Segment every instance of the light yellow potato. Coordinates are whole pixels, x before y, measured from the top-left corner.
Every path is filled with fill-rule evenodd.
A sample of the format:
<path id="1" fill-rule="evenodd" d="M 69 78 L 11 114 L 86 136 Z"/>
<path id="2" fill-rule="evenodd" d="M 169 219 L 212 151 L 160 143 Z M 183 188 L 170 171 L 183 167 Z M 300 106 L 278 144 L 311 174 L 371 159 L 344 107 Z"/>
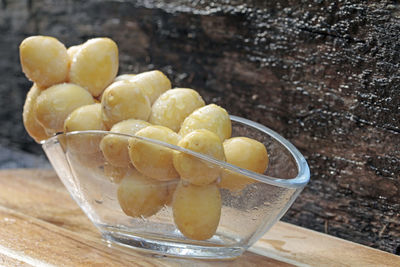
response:
<path id="1" fill-rule="evenodd" d="M 133 83 L 129 81 L 119 81 L 110 85 L 103 93 L 101 102 L 102 108 L 102 115 L 103 121 L 108 128 L 111 128 L 114 124 L 127 119 L 135 119 L 147 121 L 151 112 L 151 106 L 148 97 L 143 94 L 142 90 Z"/>
<path id="2" fill-rule="evenodd" d="M 104 169 L 104 175 L 109 178 L 110 181 L 114 183 L 119 184 L 121 181 L 126 175 L 128 173 L 132 171 L 133 171 L 133 169 L 129 167 L 117 167 L 107 162 L 106 162 L 103 167 Z"/>
<path id="3" fill-rule="evenodd" d="M 180 183 L 177 187 L 174 196 L 172 205 L 174 222 L 180 231 L 185 237 L 196 240 L 205 240 L 211 238 L 216 232 L 220 219 L 222 205 L 221 196 L 218 188 L 215 184 L 205 185 L 206 186 L 186 185 Z"/>
<path id="4" fill-rule="evenodd" d="M 127 167 L 130 165 L 130 161 L 128 149 L 128 137 L 110 134 L 101 139 L 100 147 L 104 156 L 110 164 L 119 167 Z M 124 134 L 135 135 L 137 131 L 138 131 L 152 124 L 142 120 L 128 119 L 115 124 L 110 130 L 112 132 L 120 133 Z"/>
<path id="5" fill-rule="evenodd" d="M 108 38 L 96 38 L 86 41 L 76 53 L 73 58 L 70 68 L 69 77 L 69 81 L 72 83 L 78 84 L 86 89 L 95 97 L 100 95 L 106 87 L 112 83 L 117 74 L 119 65 L 118 56 L 118 48 L 115 42 Z"/>
<path id="6" fill-rule="evenodd" d="M 119 81 L 126 80 L 130 80 L 136 76 L 138 74 L 124 74 L 117 76 L 114 80 L 114 82 Z"/>
<path id="7" fill-rule="evenodd" d="M 105 131 L 106 129 L 101 117 L 101 103 L 95 103 L 93 104 L 87 105 L 76 108 L 67 118 L 64 123 L 64 131 L 67 132 L 75 131 L 96 130 L 101 130 Z"/>
<path id="8" fill-rule="evenodd" d="M 264 173 L 268 165 L 269 159 L 267 151 L 264 145 L 256 140 L 245 137 L 234 137 L 224 141 L 223 145 L 227 163 L 258 173 Z M 234 173 L 229 170 L 224 170 L 222 174 L 219 186 L 233 191 L 238 191 L 243 189 L 247 185 L 256 182 L 256 181 L 240 174 Z"/>
<path id="9" fill-rule="evenodd" d="M 231 136 L 232 128 L 230 119 L 228 114 L 225 109 L 214 104 L 210 104 L 196 110 L 185 119 L 182 124 L 179 133 L 182 136 L 184 136 L 196 129 L 206 129 L 211 131 L 217 134 L 222 141 L 223 141 Z"/>
<path id="10" fill-rule="evenodd" d="M 163 183 L 145 176 L 136 171 L 132 171 L 126 175 L 120 183 L 117 191 L 117 195 L 120 206 L 126 215 L 134 217 L 148 217 L 153 215 L 159 211 L 163 206 L 165 202 L 167 194 L 167 187 Z"/>
<path id="11" fill-rule="evenodd" d="M 63 131 L 64 122 L 68 115 L 77 108 L 86 105 L 94 103 L 94 99 L 87 90 L 77 85 L 68 83 L 64 83 L 62 84 L 54 85 L 42 91 L 38 97 L 34 106 L 34 112 L 36 113 L 36 117 L 40 124 L 54 133 Z"/>
<path id="12" fill-rule="evenodd" d="M 74 110 L 66 119 L 64 123 L 64 132 L 80 131 L 93 130 L 100 130 L 105 131 L 106 129 L 101 117 L 101 105 L 98 103 L 82 106 Z M 81 152 L 82 153 L 90 153 L 95 151 L 99 151 L 99 145 L 101 140 L 104 136 L 97 134 L 86 134 L 84 135 L 72 135 L 67 139 L 68 143 L 69 149 L 73 149 Z"/>
<path id="13" fill-rule="evenodd" d="M 180 175 L 181 179 L 196 185 L 204 185 L 212 183 L 219 178 L 221 171 L 219 167 L 211 163 L 208 163 L 193 156 L 182 152 L 175 151 L 173 159 L 174 166 L 176 170 Z M 225 159 L 222 143 L 218 136 L 213 132 L 203 129 L 192 131 L 192 132 L 185 136 L 179 141 L 178 146 L 200 153 L 207 155 L 218 160 L 224 161 Z"/>
<path id="14" fill-rule="evenodd" d="M 40 141 L 48 139 L 51 135 L 47 133 L 45 128 L 37 121 L 35 112 L 34 111 L 34 107 L 37 98 L 41 92 L 41 90 L 35 83 L 29 91 L 27 95 L 23 109 L 23 123 L 25 128 L 28 133 L 35 141 L 39 143 Z"/>
<path id="15" fill-rule="evenodd" d="M 23 40 L 19 47 L 20 53 L 20 59 L 23 71 L 28 78 L 40 86 L 45 88 L 55 84 L 61 83 L 66 81 L 68 73 L 69 60 L 66 47 L 59 41 L 56 38 L 44 36 L 32 36 Z"/>
<path id="16" fill-rule="evenodd" d="M 180 129 L 181 125 L 185 118 L 189 115 L 195 110 L 205 105 L 204 101 L 202 98 L 195 90 L 186 88 L 174 88 L 176 89 L 169 90 L 163 93 L 154 103 L 152 107 L 152 111 L 149 120 L 149 122 L 153 124 L 165 126 L 171 129 L 177 133 Z"/>
<path id="17" fill-rule="evenodd" d="M 144 94 L 149 98 L 151 104 L 153 104 L 158 97 L 163 93 L 171 88 L 171 82 L 162 72 L 157 70 L 145 72 L 136 75 L 133 78 L 128 80 L 135 82 L 136 86 L 142 89 Z"/>
<path id="18" fill-rule="evenodd" d="M 131 138 L 129 141 L 129 155 L 132 163 L 137 169 L 139 171 L 145 175 L 158 180 L 163 181 L 175 179 L 179 177 L 173 165 L 173 150 L 145 141 L 142 141 L 137 138 Z M 136 136 L 144 137 L 162 141 L 170 144 L 175 145 L 179 142 L 180 136 L 167 127 L 159 126 L 149 126 L 136 133 Z"/>

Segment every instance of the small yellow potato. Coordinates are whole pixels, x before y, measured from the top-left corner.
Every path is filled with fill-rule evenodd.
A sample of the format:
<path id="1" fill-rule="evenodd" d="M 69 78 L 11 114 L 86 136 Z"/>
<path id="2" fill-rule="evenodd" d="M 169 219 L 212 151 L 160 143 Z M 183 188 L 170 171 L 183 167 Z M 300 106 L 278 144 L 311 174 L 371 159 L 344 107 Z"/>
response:
<path id="1" fill-rule="evenodd" d="M 185 118 L 189 115 L 195 110 L 205 105 L 204 101 L 202 98 L 195 90 L 186 88 L 174 88 L 176 89 L 169 90 L 163 93 L 154 103 L 152 107 L 152 111 L 149 120 L 152 124 L 165 126 L 171 129 L 177 133 L 180 129 L 181 125 Z"/>
<path id="2" fill-rule="evenodd" d="M 106 129 L 101 117 L 101 105 L 98 103 L 82 106 L 74 110 L 66 119 L 64 123 L 64 132 L 80 131 L 93 130 L 101 130 L 105 131 Z M 80 135 L 74 135 L 69 137 L 68 140 L 69 149 L 73 149 L 81 152 L 82 153 L 87 153 L 97 151 L 100 149 L 99 144 L 103 136 L 99 134 L 86 134 L 82 136 Z"/>
<path id="3" fill-rule="evenodd" d="M 82 106 L 74 110 L 67 118 L 64 123 L 64 128 L 65 132 L 77 131 L 94 130 L 104 130 L 105 132 L 106 128 L 101 118 L 101 103 L 95 103 L 88 105 Z"/>
<path id="4" fill-rule="evenodd" d="M 128 80 L 135 82 L 136 86 L 142 89 L 144 94 L 149 98 L 151 104 L 153 104 L 158 97 L 163 93 L 171 88 L 171 82 L 162 72 L 157 70 L 145 72 L 136 75 L 133 78 Z"/>
<path id="5" fill-rule="evenodd" d="M 103 138 L 100 144 L 100 147 L 102 151 L 104 156 L 110 164 L 114 166 L 121 167 L 127 167 L 131 164 L 128 149 L 128 141 L 129 137 L 121 136 L 113 134 L 109 134 Z M 110 130 L 112 132 L 120 133 L 124 134 L 135 135 L 137 131 L 138 131 L 152 124 L 142 120 L 128 119 L 115 124 Z"/>
<path id="6" fill-rule="evenodd" d="M 56 38 L 44 36 L 32 36 L 23 40 L 19 47 L 20 53 L 20 59 L 23 71 L 28 78 L 40 86 L 45 88 L 55 84 L 62 83 L 66 81 L 68 73 L 69 61 L 66 47 L 59 41 Z"/>
<path id="7" fill-rule="evenodd" d="M 234 137 L 224 141 L 223 145 L 227 163 L 258 173 L 264 173 L 267 168 L 269 161 L 268 153 L 264 145 L 258 141 L 247 137 Z M 222 188 L 228 189 L 232 191 L 240 191 L 247 185 L 256 182 L 256 181 L 240 174 L 234 173 L 229 170 L 224 170 L 219 185 Z"/>
<path id="8" fill-rule="evenodd" d="M 109 178 L 111 182 L 118 184 L 119 184 L 126 174 L 133 170 L 132 168 L 126 167 L 117 167 L 107 162 L 106 162 L 103 167 L 104 169 L 104 175 Z"/>
<path id="9" fill-rule="evenodd" d="M 78 85 L 67 83 L 54 85 L 41 92 L 36 101 L 34 108 L 34 112 L 36 112 L 36 116 L 41 125 L 55 133 L 63 131 L 64 127 L 64 122 L 68 115 L 77 108 L 86 105 L 93 104 L 94 100 L 88 91 Z"/>
<path id="10" fill-rule="evenodd" d="M 211 238 L 216 232 L 220 219 L 222 205 L 221 196 L 218 187 L 214 184 L 199 186 L 189 184 L 185 185 L 181 182 L 177 187 L 175 191 L 172 205 L 174 222 L 180 231 L 185 237 L 196 240 L 205 240 Z"/>
<path id="11" fill-rule="evenodd" d="M 119 81 L 126 80 L 130 80 L 136 76 L 138 74 L 124 74 L 117 76 L 114 80 L 114 82 Z"/>
<path id="12" fill-rule="evenodd" d="M 176 170 L 180 175 L 181 179 L 196 185 L 206 185 L 212 183 L 219 178 L 221 171 L 219 167 L 211 163 L 208 163 L 198 158 L 183 152 L 175 151 L 173 159 L 174 166 Z M 200 153 L 207 155 L 218 160 L 224 161 L 225 159 L 222 143 L 218 136 L 213 132 L 203 129 L 192 131 L 192 132 L 185 136 L 178 142 L 178 146 Z"/>
<path id="13" fill-rule="evenodd" d="M 132 217 L 148 217 L 153 215 L 159 211 L 163 206 L 165 202 L 167 194 L 167 187 L 163 183 L 145 176 L 134 170 L 133 170 L 123 178 L 118 187 L 117 194 L 118 200 L 121 207 L 125 214 Z"/>
<path id="14" fill-rule="evenodd" d="M 232 128 L 230 119 L 228 114 L 226 110 L 221 107 L 214 104 L 210 104 L 196 110 L 185 119 L 182 124 L 179 133 L 181 136 L 185 136 L 192 131 L 198 129 L 206 129 L 211 131 L 217 134 L 222 141 L 223 141 L 231 136 Z"/>
<path id="15" fill-rule="evenodd" d="M 140 140 L 137 138 L 131 138 L 129 141 L 129 154 L 132 164 L 136 167 L 138 171 L 149 177 L 162 181 L 170 180 L 178 178 L 179 176 L 173 165 L 173 150 L 145 141 Z M 144 137 L 162 141 L 170 144 L 175 145 L 179 142 L 180 136 L 167 127 L 159 126 L 149 126 L 136 133 L 136 136 Z"/>
<path id="16" fill-rule="evenodd" d="M 147 121 L 151 112 L 151 107 L 150 102 L 147 96 L 145 96 L 140 88 L 135 86 L 134 82 L 128 81 L 119 81 L 112 84 L 104 91 L 101 102 L 102 108 L 102 115 L 103 121 L 108 128 L 111 128 L 114 124 L 127 119 L 135 119 Z"/>
<path id="17" fill-rule="evenodd" d="M 37 98 L 41 92 L 41 89 L 34 83 L 27 95 L 23 109 L 23 123 L 25 128 L 28 133 L 35 141 L 39 143 L 40 141 L 48 139 L 51 135 L 47 133 L 45 128 L 37 121 L 35 112 L 34 111 L 34 107 Z"/>
<path id="18" fill-rule="evenodd" d="M 100 95 L 106 87 L 112 83 L 117 74 L 119 65 L 118 56 L 118 48 L 115 42 L 108 38 L 95 38 L 87 41 L 78 50 L 74 56 L 70 67 L 69 80 L 72 83 L 78 84 L 88 90 L 92 95 L 96 97 Z"/>

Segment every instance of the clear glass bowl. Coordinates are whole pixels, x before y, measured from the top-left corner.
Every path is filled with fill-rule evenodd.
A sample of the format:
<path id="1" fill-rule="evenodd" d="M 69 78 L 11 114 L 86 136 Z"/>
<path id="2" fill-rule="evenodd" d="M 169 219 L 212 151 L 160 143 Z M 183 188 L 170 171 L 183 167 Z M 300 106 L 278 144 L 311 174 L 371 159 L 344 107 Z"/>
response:
<path id="1" fill-rule="evenodd" d="M 118 201 L 117 192 L 121 178 L 138 172 L 133 169 L 111 169 L 99 148 L 99 144 L 103 137 L 111 133 L 104 131 L 84 131 L 59 134 L 43 142 L 42 146 L 53 167 L 73 198 L 107 241 L 148 252 L 181 257 L 217 259 L 233 258 L 239 256 L 262 236 L 284 215 L 309 180 L 309 168 L 303 156 L 292 144 L 270 129 L 257 123 L 232 115 L 232 136 L 245 136 L 258 140 L 266 146 L 269 156 L 269 166 L 264 174 L 259 174 L 216 160 L 205 155 L 155 140 L 122 134 L 112 133 L 124 139 L 133 138 L 160 148 L 168 148 L 177 153 L 186 153 L 203 162 L 210 168 L 218 168 L 223 172 L 229 172 L 247 177 L 248 182 L 238 190 L 220 189 L 222 204 L 220 219 L 216 232 L 211 238 L 203 241 L 193 240 L 182 235 L 175 224 L 171 204 L 165 203 L 156 214 L 149 217 L 130 217 L 123 212 Z M 179 183 L 179 179 L 167 182 L 171 185 Z"/>

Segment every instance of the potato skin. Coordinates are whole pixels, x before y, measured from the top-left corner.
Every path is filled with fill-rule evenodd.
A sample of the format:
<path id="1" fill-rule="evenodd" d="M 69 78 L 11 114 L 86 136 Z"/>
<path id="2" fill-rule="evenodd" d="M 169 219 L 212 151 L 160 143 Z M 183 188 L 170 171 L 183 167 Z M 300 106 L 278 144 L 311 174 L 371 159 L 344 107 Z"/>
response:
<path id="1" fill-rule="evenodd" d="M 147 121 L 151 112 L 151 107 L 150 102 L 147 96 L 143 94 L 142 90 L 131 81 L 126 80 L 124 81 L 117 81 L 110 85 L 104 92 L 101 100 L 103 121 L 109 130 L 114 124 L 127 119 L 135 119 Z"/>
<path id="2" fill-rule="evenodd" d="M 165 126 L 171 129 L 176 132 L 179 132 L 181 125 L 185 118 L 189 115 L 195 110 L 205 105 L 204 101 L 202 98 L 195 90 L 187 88 L 175 88 L 165 92 L 156 100 L 152 106 L 152 111 L 149 120 L 152 124 Z"/>
<path id="3" fill-rule="evenodd" d="M 26 130 L 31 137 L 38 143 L 43 140 L 48 139 L 51 135 L 47 133 L 45 128 L 38 122 L 36 118 L 36 114 L 34 110 L 34 106 L 37 98 L 41 93 L 41 89 L 35 84 L 33 84 L 26 97 L 23 109 L 23 123 Z"/>
<path id="4" fill-rule="evenodd" d="M 117 197 L 120 205 L 125 214 L 132 217 L 148 217 L 153 215 L 161 209 L 165 203 L 167 196 L 167 187 L 163 183 L 145 176 L 134 170 L 125 176 L 119 184 L 117 192 Z"/>
<path id="5" fill-rule="evenodd" d="M 202 186 L 198 186 L 189 184 L 185 185 L 182 182 L 178 184 L 174 194 L 172 205 L 174 221 L 177 227 L 185 237 L 196 240 L 205 240 L 211 238 L 216 232 L 220 219 L 222 205 L 221 196 L 217 185 L 213 184 Z"/>
<path id="6" fill-rule="evenodd" d="M 106 128 L 101 118 L 101 106 L 98 102 L 94 104 L 92 104 L 79 107 L 69 114 L 64 123 L 64 132 L 80 131 L 93 130 L 100 130 L 104 131 Z M 99 146 L 102 136 L 94 134 L 87 134 L 83 135 L 72 135 L 67 138 L 69 149 L 86 154 L 96 152 L 100 150 Z"/>
<path id="7" fill-rule="evenodd" d="M 131 163 L 129 156 L 128 145 L 128 137 L 119 136 L 117 135 L 109 134 L 103 138 L 100 144 L 100 147 L 102 151 L 104 156 L 109 163 L 116 167 L 129 167 Z M 151 124 L 145 121 L 133 119 L 128 119 L 115 124 L 110 130 L 112 132 L 133 135 L 138 131 L 148 126 L 151 126 Z"/>
<path id="8" fill-rule="evenodd" d="M 34 110 L 37 119 L 41 125 L 53 133 L 64 131 L 64 122 L 68 115 L 77 108 L 86 105 L 94 103 L 94 99 L 87 90 L 77 85 L 69 83 L 60 84 L 54 85 L 42 91 L 38 97 L 34 106 Z"/>
<path id="9" fill-rule="evenodd" d="M 264 173 L 268 166 L 269 160 L 267 151 L 264 145 L 258 141 L 247 137 L 234 137 L 224 141 L 223 145 L 227 163 L 258 173 Z M 247 185 L 256 182 L 256 181 L 243 175 L 235 173 L 229 170 L 224 170 L 222 173 L 221 180 L 219 184 L 220 187 L 234 191 L 242 190 Z"/>
<path id="10" fill-rule="evenodd" d="M 119 65 L 117 44 L 112 40 L 108 38 L 93 38 L 84 43 L 73 56 L 73 59 L 70 66 L 69 77 L 69 81 L 72 83 L 78 84 L 86 89 L 95 97 L 99 96 L 107 86 L 112 83 L 117 74 Z"/>
<path id="11" fill-rule="evenodd" d="M 129 141 L 129 154 L 132 164 L 143 174 L 152 178 L 162 181 L 172 180 L 178 178 L 179 176 L 174 167 L 173 160 L 173 150 L 154 144 L 140 140 L 137 138 L 131 138 Z M 162 141 L 170 144 L 175 145 L 179 142 L 180 136 L 167 127 L 153 125 L 145 128 L 136 133 L 137 136 L 149 138 Z"/>
<path id="12" fill-rule="evenodd" d="M 222 142 L 226 139 L 231 137 L 232 128 L 230 119 L 228 114 L 226 110 L 221 107 L 214 104 L 210 104 L 196 110 L 185 119 L 182 124 L 179 133 L 182 137 L 197 129 L 206 129 L 217 134 Z"/>
<path id="13" fill-rule="evenodd" d="M 20 60 L 23 72 L 25 73 L 26 77 L 41 87 L 46 88 L 55 84 L 62 83 L 67 80 L 69 64 L 69 59 L 66 47 L 54 37 L 42 36 L 32 36 L 23 40 L 19 47 L 20 55 Z"/>
<path id="14" fill-rule="evenodd" d="M 221 173 L 221 169 L 217 166 L 180 151 L 175 151 L 173 161 L 175 169 L 180 175 L 181 179 L 196 185 L 204 185 L 212 183 L 218 179 Z M 198 129 L 200 130 L 195 130 L 185 136 L 179 141 L 178 146 L 197 152 L 207 155 L 218 160 L 224 161 L 225 157 L 221 141 L 218 136 L 214 133 L 205 129 Z"/>

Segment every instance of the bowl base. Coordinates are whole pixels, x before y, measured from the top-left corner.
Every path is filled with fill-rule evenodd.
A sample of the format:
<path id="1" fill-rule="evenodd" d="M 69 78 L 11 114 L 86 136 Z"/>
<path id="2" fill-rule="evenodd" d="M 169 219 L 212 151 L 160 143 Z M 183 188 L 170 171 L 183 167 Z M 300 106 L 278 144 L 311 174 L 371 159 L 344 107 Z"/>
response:
<path id="1" fill-rule="evenodd" d="M 109 242 L 140 251 L 153 254 L 183 258 L 213 259 L 232 259 L 238 257 L 243 254 L 246 248 L 240 247 L 236 247 L 218 246 L 211 244 L 209 246 L 180 243 L 172 241 L 145 237 L 140 237 L 129 233 L 107 229 L 100 227 L 103 237 Z"/>

